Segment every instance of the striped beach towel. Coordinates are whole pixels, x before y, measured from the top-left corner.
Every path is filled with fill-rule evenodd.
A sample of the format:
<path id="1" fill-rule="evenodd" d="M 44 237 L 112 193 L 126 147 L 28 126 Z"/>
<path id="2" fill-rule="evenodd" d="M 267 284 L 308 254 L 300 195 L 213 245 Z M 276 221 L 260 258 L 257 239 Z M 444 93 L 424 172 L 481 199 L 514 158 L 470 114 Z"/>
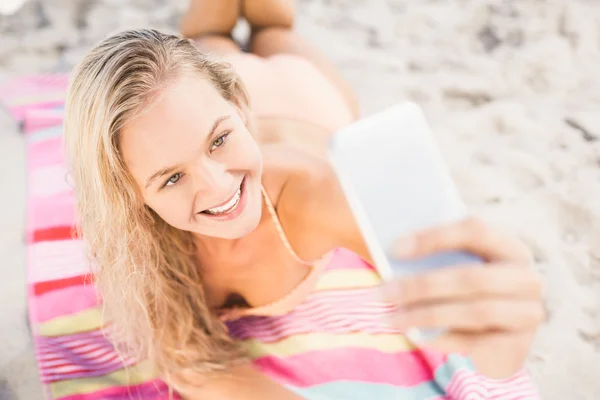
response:
<path id="1" fill-rule="evenodd" d="M 382 322 L 390 306 L 372 303 L 367 292 L 382 282 L 374 268 L 349 251 L 339 248 L 323 263 L 313 269 L 301 286 L 277 303 L 260 309 L 234 310 L 224 316 L 232 335 L 244 344 L 255 365 L 264 373 L 309 400 L 395 399 L 476 400 L 538 399 L 537 392 L 524 371 L 509 380 L 498 381 L 487 379 L 476 372 L 468 357 L 435 353 L 414 347 L 405 337 Z M 28 159 L 27 256 L 29 313 L 42 382 L 48 399 L 88 400 L 95 399 L 168 399 L 169 395 L 166 384 L 152 375 L 146 363 L 120 358 L 111 343 L 102 335 L 100 307 L 93 282 L 93 267 L 85 257 L 82 240 L 72 235 L 76 219 L 73 191 L 68 182 L 62 143 L 63 104 L 67 80 L 65 76 L 15 80 L 9 87 L 11 95 L 2 96 L 5 105 L 22 124 L 26 137 Z M 26 88 L 20 98 L 19 84 Z"/>
<path id="2" fill-rule="evenodd" d="M 27 156 L 27 176 L 28 184 L 26 238 L 27 242 L 27 279 L 29 316 L 43 389 L 47 399 L 80 400 L 105 399 L 169 399 L 168 386 L 151 374 L 146 364 L 120 358 L 112 344 L 102 335 L 100 306 L 93 281 L 93 267 L 85 257 L 82 240 L 73 235 L 75 220 L 75 198 L 68 177 L 63 150 L 62 130 L 63 112 L 67 83 L 67 75 L 43 75 L 17 78 L 0 87 L 0 101 L 20 125 L 25 135 Z"/>

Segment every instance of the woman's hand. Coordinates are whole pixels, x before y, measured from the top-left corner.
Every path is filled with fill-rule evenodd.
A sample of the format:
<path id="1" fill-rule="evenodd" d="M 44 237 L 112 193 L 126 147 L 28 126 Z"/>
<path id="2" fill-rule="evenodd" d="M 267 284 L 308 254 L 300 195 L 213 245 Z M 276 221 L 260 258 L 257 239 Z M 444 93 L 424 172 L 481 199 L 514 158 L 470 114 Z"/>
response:
<path id="1" fill-rule="evenodd" d="M 402 259 L 414 259 L 445 251 L 466 251 L 481 257 L 486 263 L 482 266 L 467 265 L 448 267 L 386 283 L 383 287 L 384 298 L 400 307 L 393 317 L 393 324 L 404 331 L 413 327 L 422 328 L 445 328 L 449 331 L 431 342 L 423 345 L 447 352 L 469 353 L 479 372 L 490 378 L 507 378 L 522 368 L 537 329 L 544 317 L 541 282 L 533 270 L 533 257 L 523 244 L 476 219 L 467 219 L 460 222 L 447 225 L 425 231 L 399 241 L 395 248 L 396 256 Z"/>

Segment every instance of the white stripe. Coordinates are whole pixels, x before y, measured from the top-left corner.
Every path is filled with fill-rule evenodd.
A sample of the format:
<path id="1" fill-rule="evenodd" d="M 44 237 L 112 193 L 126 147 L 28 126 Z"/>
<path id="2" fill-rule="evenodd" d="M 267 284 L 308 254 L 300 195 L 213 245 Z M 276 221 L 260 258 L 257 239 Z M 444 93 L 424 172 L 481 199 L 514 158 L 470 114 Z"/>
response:
<path id="1" fill-rule="evenodd" d="M 64 165 L 58 164 L 35 169 L 30 172 L 29 180 L 30 190 L 30 195 L 37 197 L 44 198 L 56 195 L 65 192 L 72 192 L 73 190 L 66 182 L 67 171 Z"/>
<path id="2" fill-rule="evenodd" d="M 92 273 L 95 269 L 92 264 L 87 258 L 85 254 L 84 245 L 82 239 L 71 239 L 67 240 L 34 243 L 28 246 L 29 283 L 41 282 L 62 279 Z"/>

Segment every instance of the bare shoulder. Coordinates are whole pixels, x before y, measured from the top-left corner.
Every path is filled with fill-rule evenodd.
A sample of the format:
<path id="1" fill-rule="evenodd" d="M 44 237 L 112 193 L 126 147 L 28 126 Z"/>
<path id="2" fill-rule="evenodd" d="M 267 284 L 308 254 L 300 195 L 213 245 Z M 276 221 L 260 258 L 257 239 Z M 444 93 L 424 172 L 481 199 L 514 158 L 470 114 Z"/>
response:
<path id="1" fill-rule="evenodd" d="M 264 163 L 263 168 L 263 185 L 278 210 L 285 206 L 289 199 L 288 193 L 292 192 L 296 195 L 312 193 L 321 186 L 326 186 L 336 180 L 333 170 L 328 162 L 307 152 L 289 146 L 278 144 L 263 146 Z M 286 195 L 282 196 L 285 190 Z"/>
<path id="2" fill-rule="evenodd" d="M 332 167 L 327 161 L 300 150 L 278 146 L 264 151 L 265 158 L 263 182 L 268 193 L 276 207 L 278 215 L 289 239 L 298 254 L 303 258 L 309 260 L 318 258 L 327 252 L 337 247 L 346 247 L 356 252 L 363 257 L 367 256 L 363 240 Z"/>

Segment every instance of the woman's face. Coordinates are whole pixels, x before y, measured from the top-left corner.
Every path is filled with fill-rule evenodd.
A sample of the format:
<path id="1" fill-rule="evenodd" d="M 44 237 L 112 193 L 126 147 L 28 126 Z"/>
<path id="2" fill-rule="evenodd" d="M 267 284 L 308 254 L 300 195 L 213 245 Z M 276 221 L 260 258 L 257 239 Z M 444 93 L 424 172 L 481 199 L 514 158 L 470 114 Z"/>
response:
<path id="1" fill-rule="evenodd" d="M 140 188 L 146 204 L 168 223 L 176 228 L 206 236 L 228 239 L 240 238 L 255 229 L 260 219 L 262 207 L 261 187 L 262 159 L 257 144 L 245 125 L 245 118 L 238 107 L 224 99 L 213 85 L 201 76 L 185 75 L 165 88 L 155 104 L 127 124 L 122 131 L 121 150 L 128 168 Z"/>

